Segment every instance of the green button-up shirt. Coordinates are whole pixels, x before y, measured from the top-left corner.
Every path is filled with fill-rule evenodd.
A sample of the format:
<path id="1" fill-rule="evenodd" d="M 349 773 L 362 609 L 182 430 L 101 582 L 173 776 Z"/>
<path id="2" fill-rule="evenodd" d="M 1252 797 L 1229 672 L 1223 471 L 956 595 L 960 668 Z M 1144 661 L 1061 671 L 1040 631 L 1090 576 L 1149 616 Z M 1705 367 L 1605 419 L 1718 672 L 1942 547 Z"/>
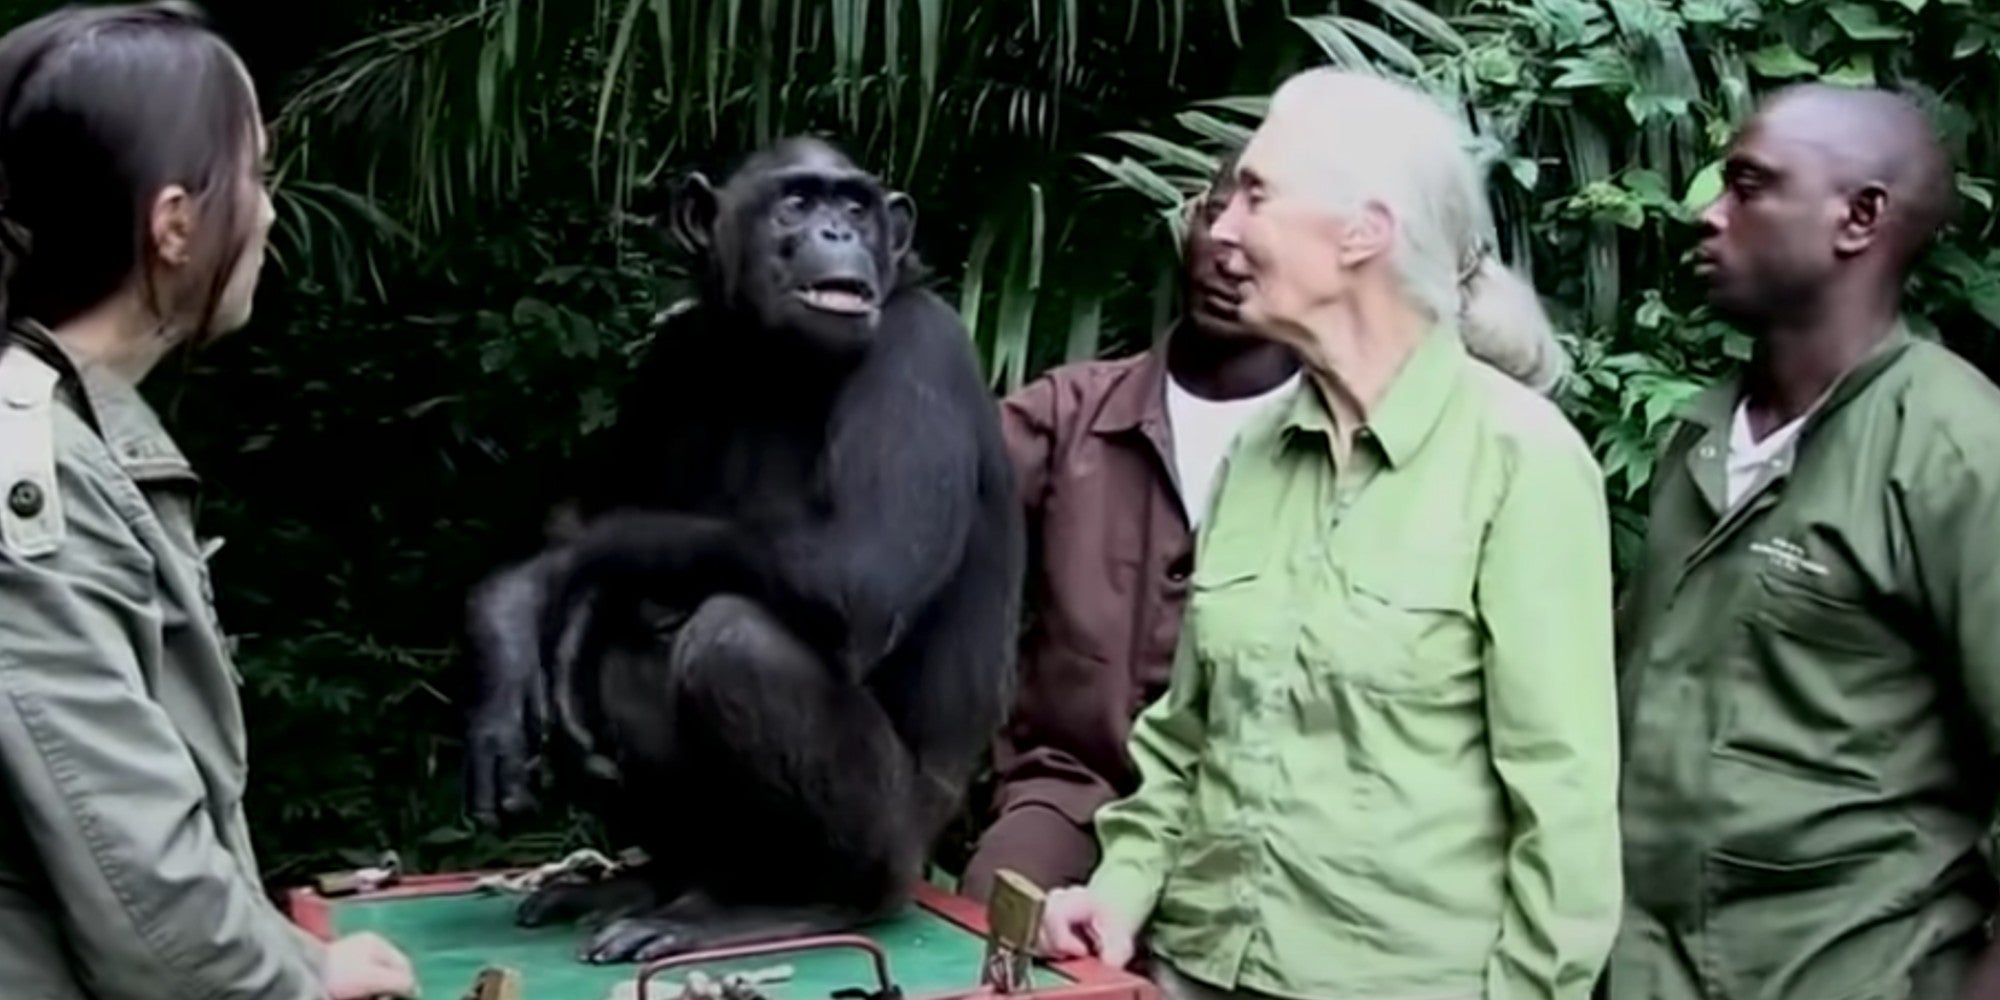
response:
<path id="1" fill-rule="evenodd" d="M 1551 403 L 1467 355 L 1453 331 L 1439 329 L 1420 344 L 1357 436 L 1347 463 L 1336 462 L 1334 419 L 1310 385 L 1245 428 L 1219 479 L 1213 511 L 1199 538 L 1189 608 L 1169 692 L 1139 717 L 1131 743 L 1143 787 L 1099 813 L 1104 859 L 1091 884 L 1102 900 L 1135 923 L 1148 918 L 1152 948 L 1191 979 L 1299 998 L 1586 998 L 1614 935 L 1620 889 L 1615 806 L 1616 718 L 1608 525 L 1601 472 L 1578 435 Z"/>
<path id="2" fill-rule="evenodd" d="M 1977 854 L 1995 804 L 1994 749 L 2000 734 L 2000 392 L 1954 354 L 1898 330 L 1815 408 L 1779 466 L 1729 509 L 1723 481 L 1738 383 L 1728 380 L 1695 402 L 1664 450 L 1652 499 L 1647 561 L 1631 595 L 1621 642 L 1621 700 L 1626 746 L 1622 797 L 1629 907 L 1607 974 L 1610 1000 L 1941 1000 L 1952 997 L 1984 934 L 1979 926 L 1994 907 L 1995 879 Z"/>

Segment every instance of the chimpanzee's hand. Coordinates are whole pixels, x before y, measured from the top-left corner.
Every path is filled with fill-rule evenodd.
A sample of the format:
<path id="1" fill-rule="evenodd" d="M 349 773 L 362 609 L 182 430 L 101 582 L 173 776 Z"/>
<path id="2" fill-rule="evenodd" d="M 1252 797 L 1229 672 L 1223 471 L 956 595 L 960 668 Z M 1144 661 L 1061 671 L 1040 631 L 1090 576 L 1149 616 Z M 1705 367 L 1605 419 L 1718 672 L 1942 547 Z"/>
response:
<path id="1" fill-rule="evenodd" d="M 466 757 L 469 809 L 475 821 L 491 828 L 506 818 L 523 814 L 535 808 L 530 781 L 548 719 L 549 678 L 543 664 L 541 635 L 542 605 L 546 599 L 546 570 L 540 559 L 501 571 L 475 591 L 470 603 L 470 627 L 476 686 L 468 721 Z"/>

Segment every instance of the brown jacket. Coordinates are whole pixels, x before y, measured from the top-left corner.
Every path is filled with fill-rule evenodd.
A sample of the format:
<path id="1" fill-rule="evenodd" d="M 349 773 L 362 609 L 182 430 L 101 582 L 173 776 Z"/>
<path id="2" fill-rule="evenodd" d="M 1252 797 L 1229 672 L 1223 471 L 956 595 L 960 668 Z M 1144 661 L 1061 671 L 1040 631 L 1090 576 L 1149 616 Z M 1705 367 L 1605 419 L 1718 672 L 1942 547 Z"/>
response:
<path id="1" fill-rule="evenodd" d="M 1079 825 L 1088 824 L 1100 805 L 1134 791 L 1138 778 L 1124 748 L 1134 714 L 1166 688 L 1191 569 L 1192 539 L 1176 483 L 1165 396 L 1165 338 L 1153 349 L 1125 359 L 1079 363 L 1058 368 L 1001 401 L 1002 424 L 1027 514 L 1030 559 L 1019 700 L 996 745 L 996 814 L 1031 804 L 1053 807 Z"/>

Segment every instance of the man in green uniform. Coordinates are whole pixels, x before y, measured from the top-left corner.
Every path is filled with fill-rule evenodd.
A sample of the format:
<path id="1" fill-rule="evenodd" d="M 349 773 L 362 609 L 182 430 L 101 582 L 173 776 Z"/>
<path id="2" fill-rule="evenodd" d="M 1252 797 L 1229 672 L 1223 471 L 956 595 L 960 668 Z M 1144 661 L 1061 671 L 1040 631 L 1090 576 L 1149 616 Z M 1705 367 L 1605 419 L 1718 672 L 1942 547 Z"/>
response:
<path id="1" fill-rule="evenodd" d="M 1701 396 L 1679 421 L 1657 466 L 1647 552 L 1621 628 L 1622 820 L 1628 903 L 1604 983 L 1609 1000 L 1957 1000 L 1986 941 L 1996 879 L 1979 853 L 1995 803 L 1993 759 L 2000 725 L 2000 391 L 1946 349 L 1912 337 L 1899 319 L 1900 292 L 1913 262 L 1948 215 L 1954 172 L 1919 109 L 1885 91 L 1808 86 L 1776 94 L 1737 138 L 1728 156 L 1723 194 L 1705 211 L 1699 261 L 1715 308 L 1757 338 L 1747 368 Z"/>

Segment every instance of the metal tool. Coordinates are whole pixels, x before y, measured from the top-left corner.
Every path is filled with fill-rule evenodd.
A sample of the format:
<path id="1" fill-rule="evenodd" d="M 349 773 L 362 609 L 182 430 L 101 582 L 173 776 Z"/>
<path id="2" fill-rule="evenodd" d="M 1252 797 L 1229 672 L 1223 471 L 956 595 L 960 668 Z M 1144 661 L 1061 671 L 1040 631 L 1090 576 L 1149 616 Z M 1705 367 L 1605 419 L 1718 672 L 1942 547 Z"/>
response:
<path id="1" fill-rule="evenodd" d="M 863 951 L 870 956 L 876 974 L 877 990 L 841 990 L 832 995 L 839 999 L 852 995 L 877 1000 L 902 1000 L 902 990 L 890 979 L 887 956 L 880 946 L 868 938 L 856 935 L 830 935 L 692 952 L 646 964 L 637 977 L 636 1000 L 678 1000 L 677 996 L 651 992 L 653 977 L 671 968 L 724 961 L 762 955 L 827 949 L 848 948 Z M 699 973 L 692 973 L 676 993 L 685 995 Z M 745 981 L 738 987 L 752 989 L 758 984 Z M 725 994 L 723 1000 L 733 1000 Z"/>

